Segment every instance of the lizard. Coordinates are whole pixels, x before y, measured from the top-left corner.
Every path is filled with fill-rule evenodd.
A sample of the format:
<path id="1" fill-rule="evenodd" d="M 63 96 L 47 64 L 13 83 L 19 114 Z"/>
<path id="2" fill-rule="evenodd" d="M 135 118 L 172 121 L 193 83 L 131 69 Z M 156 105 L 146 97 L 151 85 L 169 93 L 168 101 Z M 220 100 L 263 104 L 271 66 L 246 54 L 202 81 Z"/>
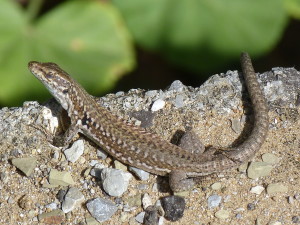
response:
<path id="1" fill-rule="evenodd" d="M 175 192 L 189 189 L 200 182 L 204 177 L 237 167 L 252 158 L 256 152 L 260 149 L 266 138 L 269 124 L 268 119 L 268 106 L 263 92 L 261 88 L 252 65 L 251 59 L 248 53 L 241 53 L 241 65 L 246 85 L 252 104 L 254 116 L 254 123 L 253 128 L 246 140 L 237 146 L 227 149 L 210 147 L 204 151 L 200 151 L 190 152 L 191 148 L 196 145 L 189 143 L 187 149 L 181 146 L 174 145 L 158 136 L 157 134 L 151 133 L 140 127 L 132 125 L 119 118 L 107 109 L 99 105 L 94 96 L 87 93 L 85 89 L 55 63 L 43 63 L 35 61 L 28 62 L 28 68 L 35 77 L 39 79 L 66 111 L 71 121 L 71 125 L 66 131 L 62 138 L 64 145 L 70 144 L 73 138 L 77 133 L 81 133 L 101 147 L 109 154 L 116 159 L 126 164 L 160 176 L 168 176 L 171 190 Z M 193 136 L 193 134 L 187 132 L 187 137 Z M 189 140 L 194 138 L 185 138 Z"/>

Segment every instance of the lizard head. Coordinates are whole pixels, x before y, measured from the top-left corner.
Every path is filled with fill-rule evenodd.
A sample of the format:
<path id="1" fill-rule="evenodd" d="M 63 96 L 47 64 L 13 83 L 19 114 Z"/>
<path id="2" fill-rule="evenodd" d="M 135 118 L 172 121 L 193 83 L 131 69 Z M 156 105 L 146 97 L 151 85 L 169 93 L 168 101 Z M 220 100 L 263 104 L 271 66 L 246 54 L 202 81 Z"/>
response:
<path id="1" fill-rule="evenodd" d="M 28 67 L 31 72 L 35 77 L 41 81 L 50 92 L 62 106 L 66 110 L 70 109 L 72 102 L 72 95 L 76 89 L 74 86 L 78 84 L 70 77 L 70 75 L 60 68 L 57 64 L 48 62 L 44 63 L 34 61 L 28 62 Z"/>

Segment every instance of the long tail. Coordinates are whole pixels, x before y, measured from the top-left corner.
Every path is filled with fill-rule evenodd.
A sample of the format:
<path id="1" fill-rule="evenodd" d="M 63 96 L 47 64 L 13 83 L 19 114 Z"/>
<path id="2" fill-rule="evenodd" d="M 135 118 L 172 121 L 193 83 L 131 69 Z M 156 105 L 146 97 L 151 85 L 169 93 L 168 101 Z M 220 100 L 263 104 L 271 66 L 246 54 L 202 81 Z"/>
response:
<path id="1" fill-rule="evenodd" d="M 267 102 L 254 70 L 252 64 L 250 57 L 247 53 L 241 53 L 241 64 L 244 77 L 249 95 L 251 100 L 254 113 L 254 125 L 250 135 L 241 145 L 236 147 L 236 150 L 229 154 L 234 159 L 242 162 L 250 158 L 258 151 L 265 140 L 268 132 L 269 121 L 268 114 L 268 109 Z"/>

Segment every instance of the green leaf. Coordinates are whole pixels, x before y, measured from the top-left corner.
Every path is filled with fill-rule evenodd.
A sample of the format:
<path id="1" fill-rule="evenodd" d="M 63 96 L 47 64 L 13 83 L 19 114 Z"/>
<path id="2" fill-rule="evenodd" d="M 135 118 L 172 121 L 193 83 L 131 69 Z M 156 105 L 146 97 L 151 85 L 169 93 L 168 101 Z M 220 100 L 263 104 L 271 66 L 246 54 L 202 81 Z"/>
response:
<path id="1" fill-rule="evenodd" d="M 284 1 L 285 5 L 285 6 L 290 15 L 297 19 L 300 19 L 300 0 L 286 0 Z"/>
<path id="2" fill-rule="evenodd" d="M 60 5 L 41 17 L 36 19 L 33 23 L 28 22 L 26 15 L 13 1 L 7 0 L 0 0 L 1 5 L 0 12 L 0 28 L 2 35 L 0 37 L 0 102 L 7 105 L 16 104 L 12 101 L 22 101 L 32 99 L 38 99 L 32 95 L 43 92 L 38 96 L 44 96 L 47 91 L 41 84 L 37 85 L 38 81 L 30 74 L 27 68 L 27 64 L 30 60 L 54 62 L 58 64 L 75 78 L 93 94 L 98 93 L 112 87 L 115 82 L 125 73 L 133 69 L 135 62 L 134 54 L 131 37 L 123 23 L 118 11 L 110 4 L 96 1 L 69 1 Z"/>
<path id="3" fill-rule="evenodd" d="M 12 100 L 16 99 L 16 94 L 19 90 L 17 82 L 20 82 L 21 84 L 26 81 L 25 77 L 21 77 L 20 75 L 24 74 L 24 67 L 26 70 L 26 64 L 23 64 L 21 67 L 19 62 L 23 62 L 22 57 L 24 57 L 24 49 L 27 49 L 24 45 L 25 29 L 27 21 L 25 16 L 20 8 L 12 1 L 0 0 L 0 28 L 1 32 L 0 39 L 0 101 L 6 103 Z M 23 90 L 23 92 L 26 88 L 26 86 L 19 85 Z"/>
<path id="4" fill-rule="evenodd" d="M 137 43 L 142 46 L 153 51 L 159 51 L 169 59 L 185 67 L 198 71 L 209 70 L 215 67 L 217 62 L 224 64 L 230 62 L 233 58 L 237 58 L 241 51 L 247 51 L 253 55 L 259 55 L 271 49 L 278 41 L 282 33 L 287 21 L 287 15 L 281 0 L 232 0 L 228 1 L 220 0 L 143 0 L 113 0 L 113 2 L 119 9 L 122 13 Z"/>

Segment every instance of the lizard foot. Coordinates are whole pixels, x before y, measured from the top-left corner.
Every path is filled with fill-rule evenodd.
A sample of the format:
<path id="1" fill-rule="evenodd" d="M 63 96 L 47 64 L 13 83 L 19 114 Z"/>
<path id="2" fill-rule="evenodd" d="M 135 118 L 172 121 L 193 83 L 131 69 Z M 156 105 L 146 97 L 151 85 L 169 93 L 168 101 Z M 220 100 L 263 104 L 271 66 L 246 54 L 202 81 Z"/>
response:
<path id="1" fill-rule="evenodd" d="M 213 148 L 214 150 L 214 155 L 223 155 L 227 158 L 234 162 L 243 163 L 243 162 L 233 157 L 232 156 L 232 152 L 234 151 L 236 151 L 231 148 Z"/>
<path id="2" fill-rule="evenodd" d="M 193 178 L 194 180 L 195 185 L 210 186 L 211 183 L 216 181 L 216 179 L 220 177 L 216 176 L 218 175 L 214 173 L 215 174 L 204 175 L 206 176 L 195 177 Z"/>
<path id="3" fill-rule="evenodd" d="M 169 183 L 170 187 L 173 192 L 178 192 L 188 190 L 195 186 L 195 182 L 194 182 L 193 178 L 189 178 L 184 171 L 178 170 L 172 170 L 169 175 Z"/>
<path id="4" fill-rule="evenodd" d="M 187 177 L 186 173 L 183 171 L 178 170 L 174 170 L 170 172 L 169 176 L 169 180 L 170 188 L 171 188 L 173 192 L 177 192 L 189 190 L 195 186 L 200 185 L 205 185 L 211 182 L 213 182 L 218 178 L 217 174 L 211 174 L 203 176 L 195 177 Z"/>

